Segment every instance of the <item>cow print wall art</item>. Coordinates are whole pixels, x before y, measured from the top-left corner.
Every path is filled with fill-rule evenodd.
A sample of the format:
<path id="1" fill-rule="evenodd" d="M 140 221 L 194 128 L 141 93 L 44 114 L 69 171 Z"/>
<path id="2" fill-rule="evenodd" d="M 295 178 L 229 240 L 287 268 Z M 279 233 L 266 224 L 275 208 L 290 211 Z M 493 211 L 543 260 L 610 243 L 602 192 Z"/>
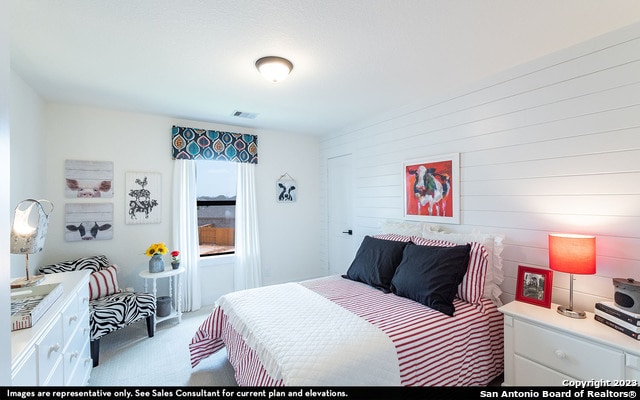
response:
<path id="1" fill-rule="evenodd" d="M 444 155 L 432 156 L 410 161 L 404 163 L 403 167 L 404 187 L 404 219 L 422 220 L 431 222 L 460 224 L 459 185 L 459 153 Z"/>
<path id="2" fill-rule="evenodd" d="M 125 208 L 126 211 L 125 220 L 127 224 L 140 224 L 161 223 L 161 174 L 156 172 L 128 172 L 125 177 L 126 185 Z"/>
<path id="3" fill-rule="evenodd" d="M 295 180 L 287 173 L 285 173 L 277 180 L 276 185 L 276 194 L 278 202 L 295 202 L 297 195 L 297 185 Z"/>
<path id="4" fill-rule="evenodd" d="M 65 198 L 113 198 L 113 162 L 106 161 L 65 160 Z"/>
<path id="5" fill-rule="evenodd" d="M 109 240 L 113 239 L 113 203 L 69 203 L 65 205 L 65 241 L 72 242 L 78 241 L 101 240 Z"/>

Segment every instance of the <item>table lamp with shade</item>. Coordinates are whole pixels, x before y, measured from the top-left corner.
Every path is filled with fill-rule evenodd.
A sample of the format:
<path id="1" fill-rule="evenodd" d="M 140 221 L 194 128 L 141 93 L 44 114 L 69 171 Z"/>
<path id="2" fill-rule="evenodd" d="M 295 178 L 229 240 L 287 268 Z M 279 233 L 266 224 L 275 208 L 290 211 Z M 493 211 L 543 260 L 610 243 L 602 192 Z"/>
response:
<path id="1" fill-rule="evenodd" d="M 553 270 L 570 274 L 570 291 L 569 306 L 560 305 L 557 310 L 559 314 L 574 318 L 586 318 L 585 311 L 575 310 L 573 304 L 573 274 L 595 274 L 596 270 L 596 261 L 595 236 L 570 234 L 549 234 L 549 267 Z"/>
<path id="2" fill-rule="evenodd" d="M 27 199 L 20 202 L 16 207 L 14 211 L 13 220 L 10 235 L 10 252 L 13 254 L 25 254 L 26 258 L 26 277 L 17 279 L 11 282 L 11 287 L 16 288 L 34 286 L 45 277 L 42 275 L 31 276 L 29 270 L 29 254 L 39 253 L 44 246 L 48 223 L 48 218 L 53 210 L 53 204 L 47 200 L 41 200 Z"/>

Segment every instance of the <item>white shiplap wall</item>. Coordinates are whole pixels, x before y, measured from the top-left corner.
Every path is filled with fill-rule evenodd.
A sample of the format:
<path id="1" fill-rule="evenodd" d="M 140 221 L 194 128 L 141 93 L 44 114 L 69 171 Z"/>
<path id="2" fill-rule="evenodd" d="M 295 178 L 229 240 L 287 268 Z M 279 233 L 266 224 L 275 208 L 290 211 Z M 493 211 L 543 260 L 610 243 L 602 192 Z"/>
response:
<path id="1" fill-rule="evenodd" d="M 414 104 L 335 135 L 326 136 L 322 142 L 322 170 L 326 172 L 326 160 L 337 155 L 352 153 L 354 164 L 354 189 L 356 247 L 364 235 L 379 232 L 380 223 L 386 219 L 403 219 L 402 161 L 432 155 L 460 152 L 461 225 L 446 225 L 447 230 L 469 232 L 474 230 L 505 234 L 503 301 L 513 301 L 518 264 L 548 269 L 547 235 L 551 232 L 583 233 L 597 235 L 597 275 L 575 276 L 575 306 L 592 311 L 594 302 L 613 295 L 612 277 L 632 277 L 640 280 L 640 23 L 528 63 L 437 100 L 419 99 Z M 568 303 L 568 274 L 554 273 L 553 302 Z M 328 251 L 325 231 L 323 251 L 325 265 Z M 326 173 L 321 186 L 327 188 Z"/>

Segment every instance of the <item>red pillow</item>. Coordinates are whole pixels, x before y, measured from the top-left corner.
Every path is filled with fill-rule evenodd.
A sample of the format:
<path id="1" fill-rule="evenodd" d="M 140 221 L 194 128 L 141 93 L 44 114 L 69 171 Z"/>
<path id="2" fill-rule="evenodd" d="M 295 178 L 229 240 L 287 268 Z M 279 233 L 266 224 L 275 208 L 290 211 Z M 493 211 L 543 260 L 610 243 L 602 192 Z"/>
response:
<path id="1" fill-rule="evenodd" d="M 458 287 L 458 297 L 467 302 L 473 304 L 479 304 L 484 292 L 484 286 L 488 264 L 488 254 L 483 244 L 476 242 L 470 242 L 471 248 L 468 269 Z M 452 247 L 457 245 L 456 243 L 440 240 L 435 240 L 414 236 L 411 241 L 417 245 L 430 246 L 435 246 Z"/>
<path id="2" fill-rule="evenodd" d="M 117 277 L 117 269 L 116 265 L 111 265 L 110 267 L 91 273 L 90 276 L 89 288 L 90 294 L 90 300 L 96 299 L 119 292 Z"/>

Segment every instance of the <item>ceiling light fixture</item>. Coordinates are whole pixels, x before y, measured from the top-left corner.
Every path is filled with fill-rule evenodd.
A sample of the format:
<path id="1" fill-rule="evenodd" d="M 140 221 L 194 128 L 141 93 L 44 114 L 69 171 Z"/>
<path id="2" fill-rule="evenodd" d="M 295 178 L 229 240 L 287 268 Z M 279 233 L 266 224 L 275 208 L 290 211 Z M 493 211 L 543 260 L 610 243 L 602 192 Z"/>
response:
<path id="1" fill-rule="evenodd" d="M 293 68 L 293 64 L 288 60 L 284 58 L 275 56 L 267 56 L 259 59 L 254 63 L 259 72 L 268 80 L 275 83 L 285 80 Z"/>

